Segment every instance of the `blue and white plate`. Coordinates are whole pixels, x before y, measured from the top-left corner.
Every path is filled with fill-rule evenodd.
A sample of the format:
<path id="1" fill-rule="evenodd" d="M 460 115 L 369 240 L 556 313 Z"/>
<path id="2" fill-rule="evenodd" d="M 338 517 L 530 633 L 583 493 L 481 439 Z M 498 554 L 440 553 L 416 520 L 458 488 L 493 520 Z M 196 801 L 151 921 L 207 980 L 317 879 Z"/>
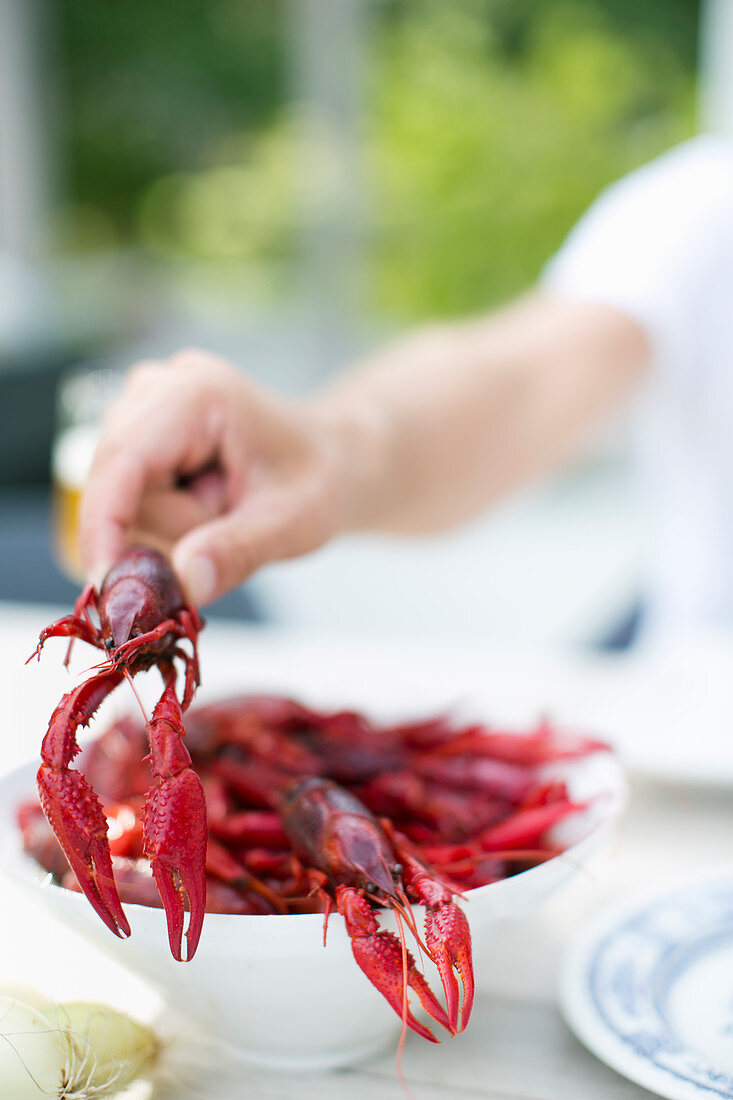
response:
<path id="1" fill-rule="evenodd" d="M 733 866 L 673 887 L 637 895 L 604 912 L 586 928 L 565 956 L 561 977 L 560 1002 L 563 1015 L 573 1032 L 598 1058 L 635 1083 L 672 1100 L 705 1100 L 709 1098 L 733 1098 Z"/>

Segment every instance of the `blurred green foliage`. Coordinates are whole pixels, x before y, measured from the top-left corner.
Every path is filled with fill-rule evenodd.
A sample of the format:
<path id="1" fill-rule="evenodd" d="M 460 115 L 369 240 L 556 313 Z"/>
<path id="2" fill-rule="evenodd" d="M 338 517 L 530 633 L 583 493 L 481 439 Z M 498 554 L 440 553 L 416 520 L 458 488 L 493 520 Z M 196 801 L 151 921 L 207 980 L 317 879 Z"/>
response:
<path id="1" fill-rule="evenodd" d="M 664 0 L 637 5 L 561 0 L 539 3 L 528 0 L 462 0 L 458 4 L 422 0 L 403 4 L 382 30 L 372 75 L 374 108 L 370 118 L 369 151 L 374 187 L 373 285 L 380 308 L 407 315 L 426 313 L 453 314 L 491 304 L 526 286 L 603 185 L 691 133 L 693 125 L 693 87 L 690 42 L 694 42 L 694 4 Z"/>
<path id="2" fill-rule="evenodd" d="M 364 132 L 368 203 L 366 215 L 366 281 L 369 309 L 401 320 L 462 313 L 494 303 L 529 284 L 574 221 L 604 185 L 692 132 L 696 0 L 387 0 L 371 0 Z M 96 4 L 89 0 L 58 0 L 62 55 L 67 76 L 69 202 L 59 218 L 66 247 L 137 246 L 161 261 L 248 264 L 283 271 L 298 251 L 301 202 L 298 151 L 303 132 L 302 117 L 289 100 L 287 5 L 283 0 L 129 0 Z"/>
<path id="3" fill-rule="evenodd" d="M 106 0 L 54 0 L 59 40 L 58 57 L 62 73 L 62 109 L 65 105 L 64 150 L 70 197 L 74 203 L 98 209 L 121 240 L 135 240 L 139 206 L 149 186 L 168 173 L 208 168 L 222 159 L 222 150 L 233 133 L 248 135 L 254 141 L 275 117 L 286 96 L 283 0 Z"/>

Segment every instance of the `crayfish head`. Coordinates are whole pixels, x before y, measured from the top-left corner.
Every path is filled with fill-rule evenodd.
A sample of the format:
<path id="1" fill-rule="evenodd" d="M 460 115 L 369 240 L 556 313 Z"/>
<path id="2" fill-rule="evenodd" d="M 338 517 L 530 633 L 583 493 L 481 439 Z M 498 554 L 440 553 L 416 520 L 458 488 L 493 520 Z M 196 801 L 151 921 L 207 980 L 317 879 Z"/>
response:
<path id="1" fill-rule="evenodd" d="M 175 616 L 185 605 L 181 588 L 166 558 L 151 548 L 138 546 L 128 549 L 108 571 L 101 588 L 98 601 L 102 632 L 106 648 L 116 650 L 131 639 L 150 632 L 163 622 Z M 166 645 L 162 640 L 156 651 L 161 653 L 166 650 Z"/>
<path id="2" fill-rule="evenodd" d="M 339 881 L 366 889 L 369 894 L 380 894 L 393 898 L 398 897 L 395 883 L 398 871 L 388 844 L 378 824 L 359 814 L 341 813 L 334 829 L 328 831 L 325 845 L 329 869 Z"/>
<path id="3" fill-rule="evenodd" d="M 328 874 L 332 881 L 365 890 L 370 895 L 398 899 L 397 884 L 400 872 L 392 846 L 380 825 L 368 809 L 353 793 L 322 777 L 312 777 L 291 786 L 284 792 L 280 814 L 283 827 L 299 857 L 308 864 Z"/>
<path id="4" fill-rule="evenodd" d="M 105 645 L 108 649 L 117 649 L 134 636 L 145 633 L 163 619 L 162 610 L 150 589 L 142 580 L 134 577 L 120 579 L 108 589 L 103 588 L 100 609 Z"/>

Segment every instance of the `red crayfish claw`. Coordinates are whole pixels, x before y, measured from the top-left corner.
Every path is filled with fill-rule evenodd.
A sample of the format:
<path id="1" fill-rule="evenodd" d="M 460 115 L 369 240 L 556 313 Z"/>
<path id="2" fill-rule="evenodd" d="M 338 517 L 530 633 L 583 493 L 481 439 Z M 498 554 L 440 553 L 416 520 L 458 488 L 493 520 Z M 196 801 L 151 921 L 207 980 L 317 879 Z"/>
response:
<path id="1" fill-rule="evenodd" d="M 452 900 L 433 908 L 428 907 L 425 922 L 426 946 L 439 972 L 446 998 L 446 1003 L 450 1027 L 453 1032 L 465 1029 L 472 1011 L 474 996 L 474 982 L 470 930 L 464 913 Z M 461 1022 L 458 1028 L 459 992 L 456 972 L 460 977 L 463 988 L 463 1001 L 460 1008 Z"/>
<path id="2" fill-rule="evenodd" d="M 425 944 L 438 970 L 444 990 L 450 1030 L 454 1033 L 465 1029 L 471 1014 L 475 992 L 470 929 L 466 916 L 453 899 L 458 890 L 438 877 L 423 864 L 409 841 L 384 818 L 380 823 L 389 837 L 402 864 L 404 881 L 408 897 L 425 908 Z M 463 988 L 463 1004 L 460 1004 L 458 976 Z M 460 1006 L 460 1029 L 458 1024 Z"/>
<path id="3" fill-rule="evenodd" d="M 191 757 L 182 741 L 183 731 L 181 706 L 175 694 L 175 675 L 171 666 L 166 678 L 166 686 L 148 725 L 151 769 L 155 779 L 146 796 L 143 818 L 145 849 L 166 914 L 171 952 L 181 962 L 186 907 L 190 914 L 186 938 L 186 958 L 190 961 L 196 951 L 201 933 L 206 905 L 206 866 L 207 832 L 206 802 L 201 781 L 191 766 Z"/>
<path id="4" fill-rule="evenodd" d="M 98 798 L 81 773 L 71 770 L 59 771 L 42 764 L 37 777 L 40 798 L 47 818 L 59 840 L 80 887 L 94 909 L 111 931 L 122 938 L 130 936 L 130 927 L 122 908 L 115 884 L 107 835 L 107 820 Z"/>
<path id="5" fill-rule="evenodd" d="M 430 1029 L 415 1018 L 410 1009 L 406 996 L 405 984 L 417 994 L 423 1008 L 439 1024 L 448 1030 L 454 1032 L 445 1011 L 416 966 L 413 956 L 392 932 L 380 929 L 372 909 L 360 890 L 339 884 L 336 889 L 336 900 L 338 911 L 344 917 L 354 959 L 368 979 L 383 996 L 394 1010 L 416 1034 L 435 1043 L 439 1042 Z"/>
<path id="6" fill-rule="evenodd" d="M 95 910 L 112 932 L 121 937 L 130 936 L 130 927 L 123 911 L 114 881 L 107 835 L 107 821 L 99 799 L 82 774 L 69 766 L 80 750 L 76 738 L 78 728 L 88 723 L 103 700 L 120 682 L 122 674 L 113 669 L 92 678 L 65 695 L 53 713 L 41 749 L 42 763 L 37 776 L 39 795 L 44 812 L 76 876 L 80 887 Z"/>

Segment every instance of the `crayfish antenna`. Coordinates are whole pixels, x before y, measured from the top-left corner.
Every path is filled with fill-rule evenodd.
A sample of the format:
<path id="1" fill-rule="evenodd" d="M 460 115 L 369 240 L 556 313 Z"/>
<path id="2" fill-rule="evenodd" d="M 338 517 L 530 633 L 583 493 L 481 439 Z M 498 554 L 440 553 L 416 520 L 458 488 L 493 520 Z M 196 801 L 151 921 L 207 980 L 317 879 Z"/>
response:
<path id="1" fill-rule="evenodd" d="M 395 1058 L 395 1064 L 396 1074 L 402 1088 L 409 1100 L 417 1100 L 404 1075 L 403 1066 L 403 1057 L 407 1031 L 407 1016 L 409 1009 L 407 995 L 408 969 L 408 954 L 404 929 L 399 911 L 395 910 L 395 917 L 398 925 L 402 959 L 403 992 L 402 1007 L 402 1019 L 400 1035 Z"/>
<path id="2" fill-rule="evenodd" d="M 139 706 L 145 723 L 147 724 L 147 715 L 142 701 L 135 685 L 132 677 L 128 669 L 124 667 L 123 672 L 124 676 L 128 683 Z"/>
<path id="3" fill-rule="evenodd" d="M 399 904 L 392 903 L 390 907 L 395 911 L 395 915 L 403 918 L 420 949 L 429 955 L 430 954 L 421 936 L 412 910 L 410 901 L 403 887 L 398 886 L 396 891 Z"/>

